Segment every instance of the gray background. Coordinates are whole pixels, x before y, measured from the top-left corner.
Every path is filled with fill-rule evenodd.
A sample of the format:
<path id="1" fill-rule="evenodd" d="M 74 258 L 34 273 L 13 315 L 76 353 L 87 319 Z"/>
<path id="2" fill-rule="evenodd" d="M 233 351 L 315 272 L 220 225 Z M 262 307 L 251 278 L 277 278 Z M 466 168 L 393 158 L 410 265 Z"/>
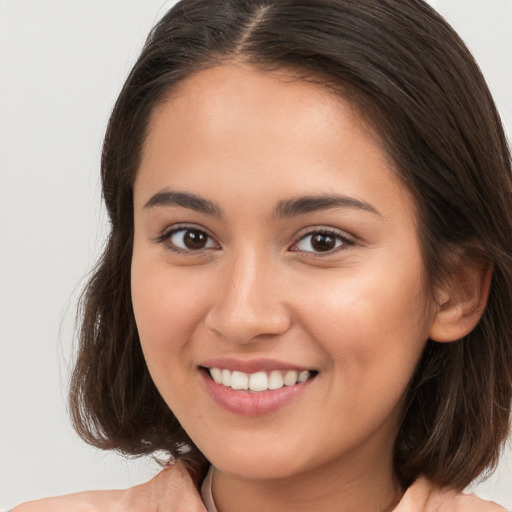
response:
<path id="1" fill-rule="evenodd" d="M 150 478 L 158 468 L 149 461 L 130 461 L 92 449 L 79 440 L 68 423 L 65 397 L 73 344 L 74 307 L 85 276 L 99 252 L 106 233 L 105 215 L 100 200 L 98 173 L 101 142 L 108 116 L 122 83 L 144 41 L 147 32 L 172 3 L 161 0 L 0 0 L 0 401 L 0 509 L 26 500 L 94 488 L 126 487 Z M 471 48 L 485 73 L 512 139 L 512 0 L 432 0 L 432 4 L 453 24 Z M 476 490 L 512 509 L 512 451 L 505 452 L 497 474 Z"/>

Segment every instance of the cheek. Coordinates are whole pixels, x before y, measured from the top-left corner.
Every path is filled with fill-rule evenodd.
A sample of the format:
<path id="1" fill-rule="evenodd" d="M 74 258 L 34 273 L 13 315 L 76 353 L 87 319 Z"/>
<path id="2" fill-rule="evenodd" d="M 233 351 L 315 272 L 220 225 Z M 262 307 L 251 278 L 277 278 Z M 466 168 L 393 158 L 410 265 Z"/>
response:
<path id="1" fill-rule="evenodd" d="M 131 283 L 133 307 L 141 344 L 150 370 L 166 355 L 175 356 L 166 360 L 173 361 L 187 350 L 187 341 L 191 338 L 201 319 L 203 307 L 201 303 L 202 294 L 197 293 L 198 283 L 190 279 L 186 272 L 174 273 L 165 265 L 155 263 L 138 256 L 135 250 L 132 265 Z"/>
<path id="2" fill-rule="evenodd" d="M 190 363 L 192 346 L 190 342 L 200 321 L 201 304 L 199 302 L 198 293 L 188 280 L 172 274 L 166 266 L 160 267 L 156 264 L 144 265 L 135 256 L 132 267 L 132 298 L 135 317 L 141 345 L 145 360 L 153 382 L 166 402 L 177 416 L 187 414 L 187 410 L 181 411 L 179 405 L 183 405 L 182 390 L 190 388 L 189 383 L 190 373 L 195 370 Z M 197 417 L 196 422 L 201 420 Z"/>
<path id="3" fill-rule="evenodd" d="M 400 274 L 388 272 L 386 265 L 376 265 L 366 271 L 358 272 L 340 280 L 338 287 L 335 280 L 312 286 L 309 282 L 307 300 L 303 301 L 304 322 L 312 336 L 328 355 L 332 365 L 338 368 L 337 374 L 352 380 L 352 385 L 356 386 L 369 378 L 381 383 L 376 388 L 394 380 L 404 388 L 410 379 L 428 337 L 429 322 L 427 312 L 427 302 L 421 276 L 422 263 L 412 259 L 413 264 L 405 262 Z"/>

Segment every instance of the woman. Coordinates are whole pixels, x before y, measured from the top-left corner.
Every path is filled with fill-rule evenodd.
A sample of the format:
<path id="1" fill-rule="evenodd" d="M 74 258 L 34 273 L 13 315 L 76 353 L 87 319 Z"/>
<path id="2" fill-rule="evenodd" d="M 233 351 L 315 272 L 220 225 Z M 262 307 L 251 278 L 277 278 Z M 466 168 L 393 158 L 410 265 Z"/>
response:
<path id="1" fill-rule="evenodd" d="M 503 510 L 458 492 L 495 462 L 508 431 L 512 393 L 511 177 L 509 152 L 495 107 L 476 65 L 458 37 L 432 9 L 420 1 L 191 1 L 178 3 L 155 27 L 117 102 L 106 134 L 102 166 L 103 191 L 112 226 L 108 246 L 84 295 L 81 343 L 71 394 L 75 425 L 82 437 L 94 445 L 135 455 L 163 450 L 189 466 L 189 478 L 181 462 L 149 484 L 123 494 L 89 494 L 18 507 L 20 511 L 62 506 L 79 508 L 86 499 L 97 509 L 155 507 L 202 509 L 192 482 L 200 484 L 208 510 L 458 510 Z"/>

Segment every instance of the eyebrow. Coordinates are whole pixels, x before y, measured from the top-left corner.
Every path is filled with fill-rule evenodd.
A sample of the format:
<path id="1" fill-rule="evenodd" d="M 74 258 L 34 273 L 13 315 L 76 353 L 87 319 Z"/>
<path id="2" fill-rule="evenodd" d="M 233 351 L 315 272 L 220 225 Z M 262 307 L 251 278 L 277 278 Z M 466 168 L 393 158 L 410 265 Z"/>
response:
<path id="1" fill-rule="evenodd" d="M 171 191 L 163 189 L 151 197 L 144 205 L 144 209 L 162 206 L 178 206 L 216 217 L 222 217 L 222 210 L 218 205 L 211 201 L 194 194 L 185 192 Z"/>
<path id="2" fill-rule="evenodd" d="M 372 213 L 381 216 L 377 209 L 367 202 L 347 196 L 332 194 L 327 195 L 311 196 L 306 196 L 279 202 L 275 209 L 274 213 L 277 218 L 290 217 L 327 209 L 336 208 L 353 208 Z"/>
<path id="3" fill-rule="evenodd" d="M 337 208 L 353 208 L 379 215 L 380 214 L 377 209 L 367 202 L 354 198 L 346 196 L 334 194 L 306 196 L 279 202 L 274 210 L 274 216 L 279 219 L 280 218 L 292 217 L 326 209 Z M 203 214 L 210 215 L 220 218 L 224 215 L 221 207 L 212 201 L 191 193 L 185 192 L 172 191 L 165 189 L 155 194 L 145 203 L 144 208 L 145 209 L 163 206 L 177 206 L 193 210 Z"/>

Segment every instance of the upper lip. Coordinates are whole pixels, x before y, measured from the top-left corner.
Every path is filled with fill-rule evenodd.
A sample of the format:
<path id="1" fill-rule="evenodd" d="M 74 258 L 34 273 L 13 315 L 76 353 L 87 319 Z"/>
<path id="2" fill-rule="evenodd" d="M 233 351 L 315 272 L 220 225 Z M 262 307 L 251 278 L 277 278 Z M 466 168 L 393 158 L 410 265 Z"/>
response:
<path id="1" fill-rule="evenodd" d="M 211 368 L 227 369 L 233 371 L 238 371 L 250 374 L 260 371 L 286 370 L 311 371 L 311 368 L 301 365 L 269 358 L 261 358 L 245 360 L 241 359 L 226 357 L 228 358 L 219 358 L 204 360 L 199 366 Z"/>

